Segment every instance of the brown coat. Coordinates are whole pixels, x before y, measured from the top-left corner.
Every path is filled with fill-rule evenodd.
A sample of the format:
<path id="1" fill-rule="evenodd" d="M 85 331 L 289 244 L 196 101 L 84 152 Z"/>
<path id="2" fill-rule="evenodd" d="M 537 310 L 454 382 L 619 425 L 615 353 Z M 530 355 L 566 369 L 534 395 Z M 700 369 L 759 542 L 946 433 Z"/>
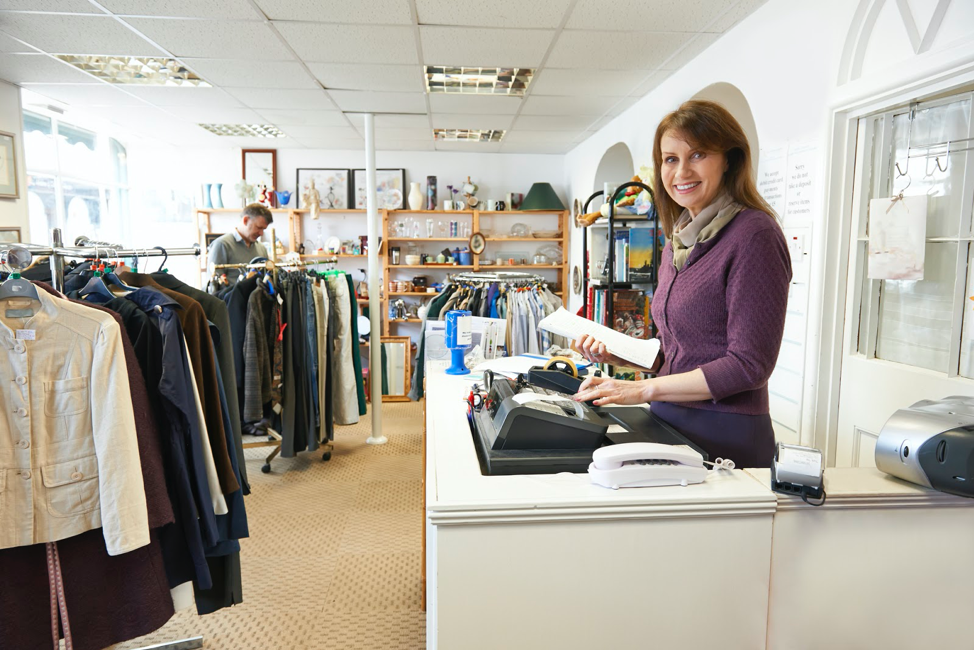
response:
<path id="1" fill-rule="evenodd" d="M 180 304 L 182 308 L 177 311 L 187 342 L 192 369 L 199 389 L 208 435 L 222 490 L 226 496 L 240 489 L 232 468 L 223 423 L 216 366 L 208 322 L 203 309 L 198 302 L 180 293 L 164 288 L 147 275 L 124 272 L 118 275 L 124 283 L 138 287 L 150 286 L 160 291 Z"/>

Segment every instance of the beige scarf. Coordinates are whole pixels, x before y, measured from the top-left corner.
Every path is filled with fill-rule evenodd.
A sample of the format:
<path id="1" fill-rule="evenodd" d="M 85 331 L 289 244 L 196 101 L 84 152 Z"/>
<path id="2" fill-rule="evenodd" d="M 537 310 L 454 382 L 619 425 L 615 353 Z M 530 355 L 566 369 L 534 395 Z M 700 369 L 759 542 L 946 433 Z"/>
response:
<path id="1" fill-rule="evenodd" d="M 682 270 L 695 244 L 714 238 L 744 207 L 737 203 L 726 193 L 723 193 L 695 217 L 691 217 L 689 210 L 684 210 L 674 227 L 674 235 L 672 239 L 673 260 L 677 271 Z"/>

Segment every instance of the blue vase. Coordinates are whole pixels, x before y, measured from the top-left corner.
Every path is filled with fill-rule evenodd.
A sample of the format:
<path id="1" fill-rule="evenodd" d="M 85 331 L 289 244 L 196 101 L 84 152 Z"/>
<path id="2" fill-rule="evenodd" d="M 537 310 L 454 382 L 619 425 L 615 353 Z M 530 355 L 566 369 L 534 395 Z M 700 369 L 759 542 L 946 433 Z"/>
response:
<path id="1" fill-rule="evenodd" d="M 212 191 L 216 193 L 213 198 L 213 208 L 223 208 L 224 206 L 222 200 L 222 183 L 217 183 L 212 185 Z"/>
<path id="2" fill-rule="evenodd" d="M 291 192 L 287 191 L 276 191 L 277 198 L 279 207 L 283 207 L 287 205 L 291 197 Z"/>
<path id="3" fill-rule="evenodd" d="M 203 184 L 203 208 L 212 208 L 211 197 L 211 184 Z"/>

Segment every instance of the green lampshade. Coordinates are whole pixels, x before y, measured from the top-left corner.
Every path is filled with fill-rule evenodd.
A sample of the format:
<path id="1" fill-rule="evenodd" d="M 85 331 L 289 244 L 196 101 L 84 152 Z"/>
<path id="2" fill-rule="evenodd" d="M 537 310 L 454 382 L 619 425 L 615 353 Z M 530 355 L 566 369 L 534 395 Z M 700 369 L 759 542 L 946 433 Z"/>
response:
<path id="1" fill-rule="evenodd" d="M 565 206 L 555 192 L 550 183 L 541 182 L 533 184 L 521 205 L 520 210 L 524 211 L 533 210 L 541 210 L 560 211 L 565 210 Z"/>

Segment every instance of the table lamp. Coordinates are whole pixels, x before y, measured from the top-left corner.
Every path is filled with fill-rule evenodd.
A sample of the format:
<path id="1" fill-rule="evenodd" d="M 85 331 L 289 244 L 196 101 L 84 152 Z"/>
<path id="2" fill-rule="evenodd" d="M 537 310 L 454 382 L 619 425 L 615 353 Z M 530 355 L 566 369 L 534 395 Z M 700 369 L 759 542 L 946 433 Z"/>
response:
<path id="1" fill-rule="evenodd" d="M 555 192 L 550 183 L 543 182 L 533 184 L 523 201 L 520 209 L 523 211 L 535 210 L 560 211 L 565 210 L 565 206 Z"/>

